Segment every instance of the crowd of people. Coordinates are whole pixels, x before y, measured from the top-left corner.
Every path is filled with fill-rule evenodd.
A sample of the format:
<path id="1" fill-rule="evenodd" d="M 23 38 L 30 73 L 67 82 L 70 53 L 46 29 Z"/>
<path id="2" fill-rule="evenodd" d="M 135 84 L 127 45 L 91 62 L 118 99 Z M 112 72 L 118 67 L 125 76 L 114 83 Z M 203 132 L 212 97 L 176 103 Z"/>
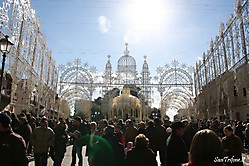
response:
<path id="1" fill-rule="evenodd" d="M 206 166 L 239 165 L 243 166 L 242 159 L 242 154 L 243 150 L 249 149 L 249 123 L 238 121 L 230 121 L 220 122 L 217 120 L 199 120 L 195 122 L 185 120 L 172 122 L 168 119 L 162 119 L 156 118 L 152 120 L 137 122 L 128 118 L 125 122 L 122 119 L 118 120 L 109 120 L 103 119 L 97 122 L 93 121 L 92 122 L 76 117 L 72 120 L 59 118 L 58 120 L 50 120 L 45 117 L 36 118 L 28 114 L 23 113 L 17 116 L 13 113 L 3 111 L 0 115 L 0 165 L 7 166 L 27 166 L 31 159 L 34 159 L 35 166 L 47 166 L 48 157 L 50 156 L 54 162 L 54 166 L 61 166 L 68 145 L 72 144 L 71 161 L 71 166 L 83 166 L 83 156 L 82 147 L 86 146 L 86 155 L 88 160 L 89 166 L 157 166 L 156 154 L 159 154 L 160 166 Z M 78 157 L 78 164 L 76 162 Z"/>

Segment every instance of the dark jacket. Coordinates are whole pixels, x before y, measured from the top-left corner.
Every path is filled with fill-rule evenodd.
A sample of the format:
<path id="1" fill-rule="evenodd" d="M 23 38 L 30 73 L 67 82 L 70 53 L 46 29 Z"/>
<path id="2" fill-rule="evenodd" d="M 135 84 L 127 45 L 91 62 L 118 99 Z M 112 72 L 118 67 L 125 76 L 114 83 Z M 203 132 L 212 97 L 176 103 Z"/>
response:
<path id="1" fill-rule="evenodd" d="M 11 131 L 1 132 L 0 133 L 0 165 L 5 166 L 27 166 L 28 164 L 28 160 L 27 156 L 26 147 L 24 140 L 21 136 L 15 133 L 10 130 Z"/>
<path id="2" fill-rule="evenodd" d="M 157 137 L 156 138 L 157 142 L 156 140 L 157 144 L 157 149 L 155 150 L 163 150 L 163 152 L 166 148 L 167 135 L 166 130 L 164 126 L 158 125 L 157 124 L 155 125 L 156 135 Z"/>
<path id="3" fill-rule="evenodd" d="M 186 146 L 183 140 L 179 137 L 173 133 L 172 133 L 168 139 L 167 140 L 167 158 L 166 160 L 167 164 L 165 165 L 170 166 L 180 166 L 181 164 L 189 162 L 188 161 L 188 155 Z"/>
<path id="4" fill-rule="evenodd" d="M 24 123 L 23 125 L 22 123 L 16 131 L 16 133 L 17 133 L 21 136 L 22 136 L 25 141 L 25 142 L 27 146 L 30 140 L 30 136 L 32 132 L 32 128 L 31 127 L 28 123 Z"/>
<path id="5" fill-rule="evenodd" d="M 83 123 L 82 123 L 78 126 L 74 126 L 74 131 L 72 132 L 76 133 L 75 132 L 79 133 L 79 134 L 77 138 L 73 136 L 73 146 L 81 147 L 87 144 L 86 136 L 88 132 L 87 130 L 87 126 Z"/>
<path id="6" fill-rule="evenodd" d="M 152 150 L 151 150 L 146 147 L 142 148 L 138 148 L 136 147 L 129 151 L 128 150 L 127 156 L 124 161 L 125 164 L 123 165 L 128 166 L 157 166 L 156 156 L 155 155 Z"/>
<path id="7" fill-rule="evenodd" d="M 59 126 L 56 126 L 54 130 L 55 134 L 55 141 L 54 146 L 56 153 L 57 151 L 64 152 L 65 154 L 66 150 L 66 147 L 68 139 L 68 138 L 65 128 L 58 125 Z"/>
<path id="8" fill-rule="evenodd" d="M 149 144 L 148 147 L 154 151 L 157 151 L 158 146 L 156 145 L 158 144 L 157 141 L 157 137 L 156 128 L 153 126 L 148 126 L 146 129 L 146 136 L 149 140 Z"/>
<path id="9" fill-rule="evenodd" d="M 243 148 L 241 140 L 239 137 L 233 134 L 229 137 L 226 136 L 222 138 L 222 142 L 224 150 L 227 149 L 228 149 L 228 152 L 224 152 L 224 157 L 232 158 L 232 157 L 236 159 L 241 159 L 242 162 L 242 152 Z M 236 163 L 232 163 L 232 165 L 236 165 L 241 166 L 239 165 L 243 166 L 243 163 L 238 162 Z M 225 163 L 228 165 L 231 163 Z"/>
<path id="10" fill-rule="evenodd" d="M 234 134 L 240 138 L 242 142 L 245 140 L 245 136 L 243 132 L 245 131 L 245 130 L 244 126 L 238 125 L 237 125 L 235 130 L 234 133 Z"/>

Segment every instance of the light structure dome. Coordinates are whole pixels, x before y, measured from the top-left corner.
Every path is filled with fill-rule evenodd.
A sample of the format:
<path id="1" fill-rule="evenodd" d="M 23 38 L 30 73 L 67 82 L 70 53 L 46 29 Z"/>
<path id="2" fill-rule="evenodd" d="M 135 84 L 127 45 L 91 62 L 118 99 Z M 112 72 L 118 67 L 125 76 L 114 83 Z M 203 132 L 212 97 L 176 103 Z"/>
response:
<path id="1" fill-rule="evenodd" d="M 136 79 L 136 73 L 137 75 L 136 68 L 136 63 L 135 59 L 131 56 L 130 56 L 129 52 L 130 53 L 128 49 L 128 43 L 124 44 L 126 45 L 126 50 L 125 48 L 124 54 L 118 61 L 118 67 L 117 71 L 119 79 L 121 79 L 131 82 L 131 81 L 135 81 Z"/>

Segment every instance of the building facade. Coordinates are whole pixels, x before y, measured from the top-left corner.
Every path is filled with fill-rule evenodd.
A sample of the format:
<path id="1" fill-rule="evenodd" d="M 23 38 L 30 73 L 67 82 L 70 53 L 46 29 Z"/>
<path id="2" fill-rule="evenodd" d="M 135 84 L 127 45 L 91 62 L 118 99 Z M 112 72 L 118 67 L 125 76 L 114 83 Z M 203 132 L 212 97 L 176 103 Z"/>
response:
<path id="1" fill-rule="evenodd" d="M 200 119 L 207 119 L 216 118 L 220 120 L 228 119 L 233 120 L 248 120 L 247 118 L 249 114 L 249 79 L 248 59 L 249 43 L 249 5 L 247 0 L 243 1 L 237 0 L 234 13 L 229 18 L 225 27 L 224 23 L 221 23 L 220 28 L 219 35 L 215 37 L 215 40 L 210 42 L 210 49 L 205 53 L 203 53 L 202 60 L 196 63 L 195 74 L 195 91 L 196 95 L 195 104 L 195 115 Z"/>

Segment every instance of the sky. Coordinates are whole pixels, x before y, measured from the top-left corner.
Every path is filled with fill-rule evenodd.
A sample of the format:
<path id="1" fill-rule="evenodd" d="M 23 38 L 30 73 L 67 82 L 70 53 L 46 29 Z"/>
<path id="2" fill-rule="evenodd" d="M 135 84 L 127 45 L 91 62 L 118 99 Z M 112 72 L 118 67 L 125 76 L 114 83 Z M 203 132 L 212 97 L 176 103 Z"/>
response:
<path id="1" fill-rule="evenodd" d="M 163 66 L 176 60 L 181 64 L 194 67 L 196 62 L 202 57 L 202 53 L 209 49 L 210 40 L 219 34 L 219 26 L 221 22 L 226 22 L 230 14 L 234 13 L 235 0 L 31 0 L 32 7 L 36 12 L 36 16 L 40 17 L 41 25 L 41 31 L 47 40 L 47 47 L 52 50 L 54 59 L 56 60 L 57 65 L 65 64 L 78 58 L 83 62 L 96 67 L 98 73 L 103 72 L 107 61 L 107 56 L 111 54 L 111 61 L 113 66 L 113 70 L 117 71 L 117 61 L 122 56 L 125 49 L 125 43 L 129 43 L 128 48 L 131 54 L 136 60 L 138 73 L 141 73 L 143 58 L 146 54 L 151 74 L 155 76 L 157 67 Z M 154 101 L 159 101 L 153 105 L 158 108 L 160 104 L 159 95 L 154 95 Z M 171 118 L 176 113 L 171 111 Z"/>
<path id="2" fill-rule="evenodd" d="M 47 47 L 52 50 L 54 59 L 56 60 L 57 65 L 61 64 L 65 64 L 69 61 L 79 58 L 90 65 L 97 67 L 97 72 L 103 72 L 107 60 L 107 56 L 111 54 L 111 61 L 113 65 L 113 70 L 117 70 L 116 64 L 118 60 L 123 54 L 126 41 L 129 45 L 130 54 L 136 59 L 138 73 L 140 73 L 142 67 L 144 54 L 146 56 L 152 74 L 156 74 L 156 68 L 170 63 L 174 60 L 178 60 L 180 64 L 185 64 L 189 66 L 195 66 L 196 61 L 201 57 L 202 53 L 209 49 L 210 39 L 215 37 L 219 32 L 219 26 L 221 22 L 226 22 L 230 14 L 234 13 L 234 8 L 235 0 L 31 0 L 32 7 L 36 12 L 36 16 L 41 18 L 41 31 L 47 40 Z"/>

